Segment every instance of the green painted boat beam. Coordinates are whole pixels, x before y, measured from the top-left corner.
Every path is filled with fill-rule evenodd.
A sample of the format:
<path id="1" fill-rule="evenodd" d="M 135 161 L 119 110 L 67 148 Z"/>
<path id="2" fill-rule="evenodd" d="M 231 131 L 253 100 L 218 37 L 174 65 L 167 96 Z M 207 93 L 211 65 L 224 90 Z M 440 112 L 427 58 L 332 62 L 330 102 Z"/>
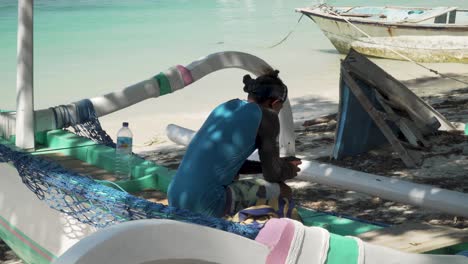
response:
<path id="1" fill-rule="evenodd" d="M 319 212 L 309 209 L 299 207 L 298 210 L 302 218 L 304 225 L 309 226 L 316 226 L 321 227 L 328 230 L 329 232 L 345 236 L 355 236 L 367 232 L 384 228 L 384 227 L 378 225 L 374 225 L 369 223 L 358 221 L 347 218 L 335 216 L 327 213 Z"/>
<path id="2" fill-rule="evenodd" d="M 114 168 L 115 149 L 97 144 L 90 140 L 76 135 L 70 132 L 63 130 L 54 130 L 36 134 L 36 139 L 42 146 L 34 154 L 39 154 L 47 152 L 57 152 L 74 157 L 100 168 L 113 172 Z M 175 170 L 170 170 L 153 162 L 134 156 L 133 158 L 132 179 L 127 181 L 118 181 L 115 183 L 128 192 L 132 193 L 144 190 L 157 190 L 166 192 L 170 182 L 175 173 Z M 381 226 L 337 216 L 300 207 L 298 210 L 306 226 L 317 226 L 327 229 L 329 232 L 343 236 L 355 236 L 367 232 L 383 228 Z M 443 250 L 446 252 L 458 252 L 468 249 L 468 244 L 457 246 L 453 246 Z M 103 184 L 116 188 L 112 183 L 102 182 Z"/>
<path id="3" fill-rule="evenodd" d="M 63 130 L 55 130 L 42 133 L 37 136 L 39 142 L 41 146 L 34 154 L 40 154 L 58 152 L 68 156 L 71 156 L 100 168 L 113 172 L 114 166 L 115 150 L 109 147 L 97 144 L 89 139 L 84 138 Z M 152 162 L 150 162 L 133 155 L 132 160 L 132 176 L 130 180 L 126 181 L 117 181 L 115 183 L 128 192 L 132 193 L 144 190 L 156 190 L 166 192 L 169 184 L 175 172 Z M 366 232 L 382 228 L 381 226 L 371 224 L 340 217 L 303 208 L 299 208 L 299 212 L 306 226 L 319 226 L 324 228 L 333 233 L 341 235 L 357 235 Z M 102 184 L 115 188 L 114 184 L 103 181 Z"/>

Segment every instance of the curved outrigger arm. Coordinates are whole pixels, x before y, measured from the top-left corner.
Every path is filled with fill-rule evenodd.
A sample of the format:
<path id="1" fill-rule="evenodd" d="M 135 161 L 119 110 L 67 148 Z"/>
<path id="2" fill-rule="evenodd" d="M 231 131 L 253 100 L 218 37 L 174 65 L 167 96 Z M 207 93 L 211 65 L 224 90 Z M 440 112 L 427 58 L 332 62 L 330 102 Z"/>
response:
<path id="1" fill-rule="evenodd" d="M 263 60 L 250 54 L 232 51 L 215 53 L 197 60 L 186 66 L 179 65 L 172 67 L 165 71 L 149 79 L 127 87 L 122 90 L 106 94 L 102 96 L 91 98 L 90 100 L 94 107 L 97 117 L 100 117 L 130 106 L 147 99 L 156 97 L 179 90 L 211 73 L 222 69 L 233 68 L 240 68 L 258 76 L 272 70 L 271 66 Z M 68 118 L 48 108 L 35 111 L 35 131 L 37 132 L 62 128 L 67 125 Z M 280 116 L 283 130 L 280 136 L 280 144 L 288 146 L 288 153 L 294 154 L 294 137 L 292 113 L 288 100 Z M 8 137 L 15 134 L 15 127 L 16 115 L 14 111 L 7 113 L 0 113 L 0 136 Z M 75 102 L 64 106 L 75 122 L 76 123 L 81 123 L 87 120 L 80 120 L 80 116 L 77 112 L 77 105 L 81 102 Z"/>

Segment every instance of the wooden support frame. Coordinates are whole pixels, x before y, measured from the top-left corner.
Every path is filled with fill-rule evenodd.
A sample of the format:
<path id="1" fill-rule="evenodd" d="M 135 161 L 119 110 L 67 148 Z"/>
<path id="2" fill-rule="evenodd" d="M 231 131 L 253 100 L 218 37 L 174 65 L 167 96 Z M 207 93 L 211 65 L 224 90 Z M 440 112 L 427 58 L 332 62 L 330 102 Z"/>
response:
<path id="1" fill-rule="evenodd" d="M 396 124 L 400 129 L 403 134 L 411 145 L 417 148 L 420 144 L 425 147 L 429 147 L 429 142 L 425 140 L 422 134 L 418 130 L 412 123 L 409 119 L 397 115 L 384 98 L 377 90 L 375 92 L 376 97 L 380 104 L 384 109 L 386 113 L 390 118 L 387 118 Z"/>
<path id="2" fill-rule="evenodd" d="M 346 70 L 372 86 L 393 103 L 392 108 L 396 108 L 405 109 L 409 114 L 411 119 L 419 130 L 425 135 L 433 133 L 434 129 L 457 130 L 447 119 L 395 78 L 376 65 L 366 57 L 353 50 L 351 50 L 346 58 L 341 64 Z M 438 122 L 433 121 L 438 120 Z"/>
<path id="3" fill-rule="evenodd" d="M 398 153 L 401 158 L 407 167 L 415 167 L 421 164 L 422 161 L 421 156 L 414 153 L 406 149 L 402 143 L 397 137 L 389 126 L 384 118 L 385 114 L 375 108 L 371 102 L 366 96 L 359 86 L 354 80 L 348 71 L 342 65 L 341 70 L 342 77 L 349 87 L 351 91 L 356 97 L 362 106 L 367 112 L 397 153 Z"/>
<path id="4" fill-rule="evenodd" d="M 17 86 L 16 90 L 17 94 L 16 101 L 16 127 L 15 131 L 16 137 L 16 146 L 22 149 L 29 151 L 34 150 L 35 146 L 35 125 L 33 89 L 33 15 L 33 0 L 20 0 L 18 3 L 18 19 L 17 48 Z"/>

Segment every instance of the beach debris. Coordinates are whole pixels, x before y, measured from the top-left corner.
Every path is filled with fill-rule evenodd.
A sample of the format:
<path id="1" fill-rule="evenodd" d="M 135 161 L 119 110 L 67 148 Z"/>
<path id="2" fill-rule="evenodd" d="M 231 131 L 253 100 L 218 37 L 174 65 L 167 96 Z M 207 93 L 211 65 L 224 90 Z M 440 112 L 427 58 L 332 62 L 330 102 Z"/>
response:
<path id="1" fill-rule="evenodd" d="M 358 235 L 363 241 L 371 242 L 378 245 L 392 248 L 407 252 L 418 253 L 427 252 L 433 250 L 463 243 L 468 241 L 468 230 L 461 230 L 456 228 L 443 226 L 436 226 L 427 224 L 415 223 L 410 222 L 378 230 L 376 230 Z"/>
<path id="2" fill-rule="evenodd" d="M 416 95 L 404 85 L 361 54 L 352 50 L 341 65 L 340 98 L 339 110 L 335 138 L 335 143 L 332 156 L 335 159 L 340 160 L 348 156 L 352 156 L 364 153 L 389 143 L 407 167 L 416 167 L 421 165 L 423 157 L 418 150 L 430 148 L 430 144 L 426 136 L 434 134 L 440 129 L 447 130 L 455 130 L 454 126 L 441 114 Z"/>
<path id="3" fill-rule="evenodd" d="M 303 122 L 303 126 L 306 127 L 325 123 L 329 123 L 336 120 L 337 114 L 335 113 L 327 115 L 310 120 L 307 120 Z"/>

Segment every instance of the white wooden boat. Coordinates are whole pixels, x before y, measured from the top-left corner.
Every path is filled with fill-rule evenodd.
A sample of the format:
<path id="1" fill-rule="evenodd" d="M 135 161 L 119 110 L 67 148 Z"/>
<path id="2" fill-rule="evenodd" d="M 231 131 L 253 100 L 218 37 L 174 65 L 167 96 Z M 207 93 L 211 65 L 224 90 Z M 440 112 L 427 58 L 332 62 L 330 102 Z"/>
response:
<path id="1" fill-rule="evenodd" d="M 105 263 L 121 264 L 132 263 L 154 263 L 163 264 L 174 263 L 178 264 L 193 263 L 205 264 L 214 263 L 268 263 L 327 264 L 350 263 L 363 264 L 368 263 L 391 264 L 405 263 L 420 264 L 427 264 L 446 263 L 459 264 L 466 263 L 466 257 L 407 253 L 402 252 L 364 242 L 356 238 L 346 237 L 341 238 L 335 237 L 322 228 L 312 227 L 305 227 L 300 224 L 291 220 L 275 219 L 267 223 L 255 240 L 249 240 L 226 232 L 191 224 L 165 220 L 158 220 L 154 221 L 144 220 L 133 221 L 101 230 L 79 242 L 54 263 L 59 264 L 82 264 Z M 346 246 L 355 243 L 355 252 Z M 285 228 L 284 221 L 289 225 Z M 271 240 L 266 237 L 275 238 Z"/>
<path id="2" fill-rule="evenodd" d="M 39 200 L 35 193 L 24 183 L 17 168 L 10 162 L 0 161 L 0 238 L 6 242 L 18 256 L 28 263 L 50 263 L 83 238 L 99 229 L 89 224 L 84 224 L 72 217 L 53 209 L 53 204 L 60 201 L 48 199 L 48 193 L 44 192 L 43 199 Z M 121 90 L 91 99 L 98 116 L 102 116 L 124 108 L 144 100 L 176 91 L 214 71 L 227 68 L 239 68 L 249 71 L 254 74 L 259 75 L 271 68 L 266 62 L 249 54 L 237 52 L 220 52 L 197 60 L 186 66 L 178 65 L 158 75 Z M 60 130 L 64 125 L 65 116 L 55 115 L 50 108 L 35 111 L 33 121 L 35 125 L 25 128 L 35 135 L 36 150 L 30 153 L 34 155 L 40 155 L 46 153 L 58 153 L 67 157 L 83 161 L 89 165 L 94 165 L 105 171 L 112 173 L 114 150 L 90 140 Z M 153 172 L 148 172 L 148 166 L 135 166 L 132 170 L 133 180 L 118 182 L 125 189 L 144 189 L 143 185 L 155 189 L 166 190 L 172 173 L 162 167 L 155 167 Z M 14 139 L 18 137 L 16 126 L 19 121 L 19 112 L 0 112 L 0 145 L 12 146 Z M 72 111 L 65 111 L 72 115 L 74 120 L 82 120 L 77 110 L 77 103 L 72 103 L 64 107 Z M 284 139 L 286 143 L 292 139 Z M 107 98 L 119 98 L 112 100 Z"/>
<path id="3" fill-rule="evenodd" d="M 404 54 L 412 59 L 424 62 L 466 62 L 467 47 L 464 42 L 468 34 L 468 10 L 455 7 L 415 8 L 409 7 L 334 7 L 326 5 L 321 5 L 316 7 L 306 8 L 299 8 L 295 10 L 305 15 L 316 23 L 340 53 L 347 54 L 351 47 L 355 45 L 365 54 L 375 56 L 396 59 L 404 59 L 399 56 L 388 52 L 392 47 L 400 51 L 404 45 L 412 47 L 410 51 Z M 427 37 L 436 37 L 437 41 L 426 43 Z M 381 53 L 382 48 L 387 50 Z"/>
<path id="4" fill-rule="evenodd" d="M 47 199 L 48 195 L 54 195 L 49 188 L 44 190 L 45 200 L 39 200 L 36 196 L 22 181 L 22 177 L 12 163 L 2 162 L 0 166 L 0 237 L 23 259 L 28 263 L 97 263 L 173 263 L 178 260 L 188 264 L 193 260 L 203 263 L 231 263 L 244 258 L 241 254 L 233 254 L 233 247 L 249 253 L 250 263 L 267 263 L 273 248 L 262 242 L 244 239 L 234 234 L 195 225 L 176 223 L 169 223 L 159 220 L 146 220 L 140 223 L 122 223 L 118 221 L 110 228 L 100 229 L 92 225 L 85 224 L 52 208 L 55 203 L 61 203 L 60 195 Z M 347 242 L 354 251 L 352 263 L 374 263 L 378 260 L 390 260 L 399 259 L 401 263 L 464 263 L 466 259 L 461 256 L 448 256 L 417 254 L 410 254 L 362 242 L 358 239 L 343 237 L 345 235 L 362 233 L 362 226 L 357 227 L 351 220 L 336 217 L 331 221 L 327 217 L 323 226 L 328 226 L 336 232 L 340 227 L 348 233 L 332 234 L 321 228 L 295 225 L 294 234 L 304 234 L 296 245 L 303 247 L 298 254 L 283 253 L 295 258 L 298 263 L 342 263 L 349 258 L 345 253 L 344 246 L 335 243 Z M 212 54 L 185 67 L 171 68 L 166 76 L 170 85 L 169 92 L 181 89 L 191 82 L 185 83 L 183 76 L 191 75 L 195 81 L 216 69 L 235 67 L 246 69 L 253 73 L 258 73 L 269 67 L 265 62 L 251 55 L 233 52 Z M 44 149 L 37 149 L 36 155 L 49 152 L 58 152 L 69 157 L 74 157 L 107 170 L 113 164 L 111 154 L 112 150 L 61 130 L 43 131 L 46 136 L 38 136 L 50 144 Z M 132 172 L 133 180 L 118 183 L 127 190 L 136 186 L 144 189 L 149 181 L 154 189 L 165 190 L 172 174 L 165 168 L 159 167 L 136 176 Z M 159 96 L 160 85 L 153 78 L 125 89 L 126 95 L 134 98 L 121 101 L 133 102 Z M 324 175 L 330 179 L 335 172 L 342 177 L 346 172 L 320 165 L 313 166 L 308 162 L 304 162 L 304 172 L 310 172 L 310 175 Z M 6 113 L 3 117 L 2 135 L 15 135 L 15 130 L 6 133 L 15 121 L 15 113 Z M 52 124 L 57 125 L 61 122 L 50 122 L 60 116 L 35 120 L 46 124 L 38 125 L 36 129 Z M 317 233 L 325 235 L 320 243 L 310 243 L 312 238 L 317 238 Z M 463 242 L 456 240 L 451 245 L 457 245 L 457 250 L 465 250 Z M 97 107 L 109 106 L 99 98 L 94 98 Z M 211 241 L 209 248 L 198 241 Z M 325 170 L 311 172 L 309 167 Z M 226 261 L 217 257 L 230 256 Z M 348 173 L 346 178 L 353 179 L 352 174 Z M 320 254 L 316 253 L 318 248 L 324 249 Z M 0 144 L 7 144 L 6 140 L 0 140 Z M 102 213 L 97 206 L 96 214 Z M 99 206 L 94 199 L 91 204 Z M 284 142 L 292 140 L 286 136 Z M 113 110 L 129 106 L 123 105 Z M 315 215 L 312 223 L 317 223 Z M 59 127 L 52 127 L 44 130 L 55 129 Z M 291 247 L 291 251 L 300 248 Z M 287 115 L 292 120 L 290 111 Z M 316 234 L 306 235 L 312 231 Z M 282 236 L 278 241 L 284 241 Z M 213 247 L 222 246 L 218 249 Z"/>
<path id="5" fill-rule="evenodd" d="M 351 47 L 362 54 L 369 56 L 401 60 L 402 58 L 399 54 L 403 55 L 419 62 L 441 62 L 468 63 L 468 36 L 397 36 L 395 37 L 379 37 L 370 39 L 366 37 L 360 39 L 352 42 Z"/>

